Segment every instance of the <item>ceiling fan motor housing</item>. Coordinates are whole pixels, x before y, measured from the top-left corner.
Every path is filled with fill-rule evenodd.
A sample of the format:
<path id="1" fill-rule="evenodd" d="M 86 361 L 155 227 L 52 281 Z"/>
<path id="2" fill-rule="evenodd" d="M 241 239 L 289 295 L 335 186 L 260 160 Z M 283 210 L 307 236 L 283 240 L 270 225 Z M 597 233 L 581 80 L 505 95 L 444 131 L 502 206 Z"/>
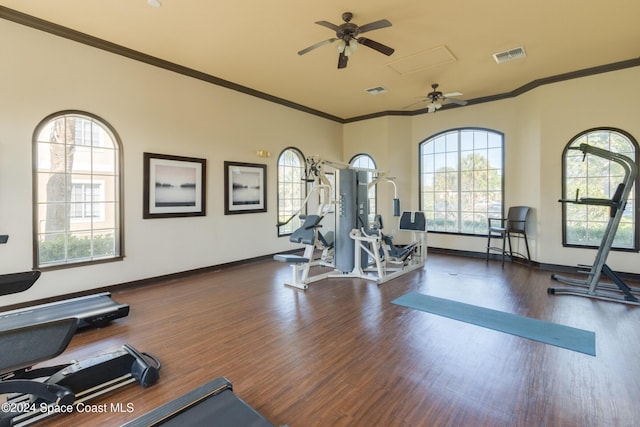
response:
<path id="1" fill-rule="evenodd" d="M 346 12 L 341 15 L 344 23 L 339 26 L 327 21 L 316 21 L 315 24 L 331 29 L 335 31 L 336 37 L 325 40 L 310 46 L 298 52 L 299 56 L 305 54 L 317 48 L 334 42 L 340 40 L 337 47 L 339 54 L 338 68 L 345 68 L 347 64 L 348 58 L 359 43 L 390 57 L 394 49 L 375 41 L 365 37 L 358 38 L 359 34 L 375 30 L 392 26 L 390 21 L 383 19 L 366 24 L 361 27 L 351 22 L 353 15 L 351 12 Z"/>
<path id="2" fill-rule="evenodd" d="M 355 24 L 348 22 L 339 26 L 339 30 L 336 32 L 336 36 L 340 39 L 344 40 L 347 42 L 352 38 L 356 38 L 360 32 L 359 27 Z"/>
<path id="3" fill-rule="evenodd" d="M 443 97 L 443 93 L 439 91 L 437 91 L 437 89 L 439 85 L 437 84 L 432 84 L 432 89 L 434 90 L 430 93 L 428 95 L 434 103 L 440 99 L 444 98 Z"/>

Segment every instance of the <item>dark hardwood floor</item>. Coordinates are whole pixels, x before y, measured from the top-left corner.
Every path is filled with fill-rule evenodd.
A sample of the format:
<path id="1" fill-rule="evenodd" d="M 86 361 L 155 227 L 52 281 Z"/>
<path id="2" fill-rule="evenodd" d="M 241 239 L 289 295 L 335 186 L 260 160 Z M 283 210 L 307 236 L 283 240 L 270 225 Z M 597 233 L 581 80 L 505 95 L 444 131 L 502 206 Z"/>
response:
<path id="1" fill-rule="evenodd" d="M 289 274 L 288 265 L 272 261 L 261 261 L 115 293 L 113 299 L 131 305 L 130 315 L 102 329 L 81 331 L 74 337 L 68 350 L 49 364 L 93 356 L 128 343 L 141 350 L 155 354 L 163 363 L 159 383 L 144 390 L 135 384 L 93 403 L 132 403 L 133 413 L 66 414 L 40 424 L 50 426 L 118 426 L 221 375 L 232 381 L 235 393 L 276 425 L 306 426 L 581 426 L 636 426 L 640 420 L 640 334 L 640 307 L 571 296 L 549 296 L 545 290 L 551 285 L 550 272 L 508 262 L 502 270 L 500 262 L 430 253 L 425 267 L 379 286 L 360 279 L 335 278 L 313 283 L 306 292 L 286 287 L 282 283 Z M 594 331 L 598 355 L 594 357 L 391 304 L 393 300 L 409 290 Z"/>

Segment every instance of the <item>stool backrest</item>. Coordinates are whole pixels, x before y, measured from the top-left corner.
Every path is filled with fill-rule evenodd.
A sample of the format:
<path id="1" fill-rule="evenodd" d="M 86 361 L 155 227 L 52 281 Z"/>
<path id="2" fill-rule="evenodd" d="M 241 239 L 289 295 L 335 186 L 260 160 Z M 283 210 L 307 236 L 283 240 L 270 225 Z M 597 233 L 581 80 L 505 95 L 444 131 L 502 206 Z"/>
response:
<path id="1" fill-rule="evenodd" d="M 510 232 L 515 232 L 524 233 L 526 230 L 526 222 L 530 209 L 529 207 L 523 206 L 515 206 L 509 208 L 508 212 L 507 221 L 507 227 Z"/>

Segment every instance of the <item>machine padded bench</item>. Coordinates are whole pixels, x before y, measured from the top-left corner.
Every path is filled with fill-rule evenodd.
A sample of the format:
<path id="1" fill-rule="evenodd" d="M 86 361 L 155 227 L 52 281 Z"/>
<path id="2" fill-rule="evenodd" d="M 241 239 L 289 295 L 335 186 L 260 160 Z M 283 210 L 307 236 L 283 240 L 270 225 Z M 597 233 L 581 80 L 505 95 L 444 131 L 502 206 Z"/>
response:
<path id="1" fill-rule="evenodd" d="M 273 257 L 275 261 L 285 262 L 291 264 L 303 263 L 307 263 L 310 261 L 309 258 L 304 257 L 304 256 L 292 254 L 277 254 Z"/>

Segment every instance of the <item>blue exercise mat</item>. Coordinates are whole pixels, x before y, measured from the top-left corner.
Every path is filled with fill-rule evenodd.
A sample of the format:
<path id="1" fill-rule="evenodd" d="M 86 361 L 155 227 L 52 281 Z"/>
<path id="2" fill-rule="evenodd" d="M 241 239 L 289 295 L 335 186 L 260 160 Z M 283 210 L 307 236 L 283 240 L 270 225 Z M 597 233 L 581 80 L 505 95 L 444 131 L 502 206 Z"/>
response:
<path id="1" fill-rule="evenodd" d="M 392 301 L 393 304 L 415 309 L 503 332 L 567 349 L 595 356 L 595 332 L 561 325 L 540 320 L 440 298 L 430 296 L 414 292 L 410 292 Z"/>

